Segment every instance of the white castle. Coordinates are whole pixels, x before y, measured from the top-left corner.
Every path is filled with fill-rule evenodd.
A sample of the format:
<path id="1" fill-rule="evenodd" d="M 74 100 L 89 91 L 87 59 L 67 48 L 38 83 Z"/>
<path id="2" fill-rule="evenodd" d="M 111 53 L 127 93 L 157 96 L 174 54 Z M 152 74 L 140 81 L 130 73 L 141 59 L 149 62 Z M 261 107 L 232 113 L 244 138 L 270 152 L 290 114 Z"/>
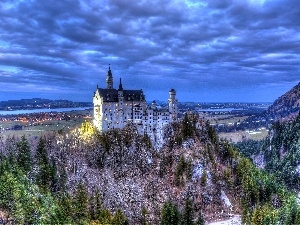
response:
<path id="1" fill-rule="evenodd" d="M 143 91 L 144 90 L 124 90 L 120 79 L 119 89 L 115 89 L 113 86 L 113 76 L 109 65 L 109 68 L 106 80 L 106 88 L 99 88 L 98 85 L 93 97 L 94 111 L 94 118 L 93 122 L 99 131 L 106 131 L 110 129 L 123 128 L 127 123 L 132 123 L 138 126 L 139 130 L 149 134 L 162 133 L 162 128 L 166 125 L 173 121 L 176 121 L 178 112 L 177 105 L 178 101 L 176 98 L 176 92 L 173 88 L 169 91 L 168 108 L 158 108 L 154 100 L 151 105 L 147 105 Z"/>

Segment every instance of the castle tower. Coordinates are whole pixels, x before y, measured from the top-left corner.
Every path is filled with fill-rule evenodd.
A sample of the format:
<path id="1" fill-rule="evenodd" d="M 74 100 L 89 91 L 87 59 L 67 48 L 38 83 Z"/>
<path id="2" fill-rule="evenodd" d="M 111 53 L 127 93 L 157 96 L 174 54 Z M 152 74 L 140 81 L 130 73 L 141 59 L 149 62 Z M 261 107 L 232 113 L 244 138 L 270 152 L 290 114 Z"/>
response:
<path id="1" fill-rule="evenodd" d="M 110 64 L 109 63 L 109 68 L 106 80 L 107 85 L 107 89 L 113 89 L 113 80 L 112 73 L 110 68 Z"/>
<path id="2" fill-rule="evenodd" d="M 123 90 L 121 78 L 120 77 L 120 81 L 118 91 L 118 98 L 117 111 L 117 115 L 118 121 L 116 125 L 117 128 L 122 128 L 124 125 L 124 92 Z"/>
<path id="3" fill-rule="evenodd" d="M 123 91 L 122 82 L 120 77 L 120 79 L 119 87 L 118 91 Z"/>
<path id="4" fill-rule="evenodd" d="M 121 77 L 120 80 L 118 92 L 118 98 L 119 102 L 122 102 L 123 104 L 124 97 L 123 92 L 124 94 L 121 80 Z"/>
<path id="5" fill-rule="evenodd" d="M 174 121 L 177 120 L 178 109 L 178 105 L 177 107 L 178 100 L 176 98 L 176 91 L 173 89 L 172 88 L 169 92 L 170 97 L 169 97 L 168 101 L 169 107 L 170 117 L 170 121 Z"/>
<path id="6" fill-rule="evenodd" d="M 151 105 L 151 109 L 156 110 L 157 108 L 157 106 L 156 101 L 153 101 Z"/>

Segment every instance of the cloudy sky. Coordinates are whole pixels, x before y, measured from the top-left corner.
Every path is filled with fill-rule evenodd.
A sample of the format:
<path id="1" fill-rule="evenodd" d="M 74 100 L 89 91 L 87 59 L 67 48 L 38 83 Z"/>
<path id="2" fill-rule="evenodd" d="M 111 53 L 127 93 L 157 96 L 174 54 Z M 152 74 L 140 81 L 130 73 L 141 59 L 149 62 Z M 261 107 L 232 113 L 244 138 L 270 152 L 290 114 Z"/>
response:
<path id="1" fill-rule="evenodd" d="M 300 0 L 176 0 L 172 1 L 158 0 L 35 0 L 1 0 L 0 5 L 0 100 L 28 98 L 35 97 L 81 101 L 92 101 L 92 96 L 97 84 L 101 87 L 105 87 L 105 80 L 109 63 L 111 65 L 116 87 L 121 76 L 124 89 L 143 89 L 147 99 L 167 100 L 170 88 L 176 89 L 179 101 L 215 102 L 235 101 L 252 102 L 271 102 L 294 86 L 300 81 Z"/>

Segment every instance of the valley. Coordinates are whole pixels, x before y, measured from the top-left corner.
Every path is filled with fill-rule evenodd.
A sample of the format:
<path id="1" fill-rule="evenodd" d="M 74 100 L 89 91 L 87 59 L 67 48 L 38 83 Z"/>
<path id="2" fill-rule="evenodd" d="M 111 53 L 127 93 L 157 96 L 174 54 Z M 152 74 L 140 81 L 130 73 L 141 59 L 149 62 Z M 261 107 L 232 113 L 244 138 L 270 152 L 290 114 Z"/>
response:
<path id="1" fill-rule="evenodd" d="M 121 224 L 140 224 L 143 220 L 145 224 L 180 224 L 183 220 L 188 224 L 207 224 L 212 225 L 249 223 L 254 225 L 263 223 L 274 224 L 281 223 L 298 224 L 300 220 L 300 207 L 294 191 L 299 191 L 300 184 L 299 173 L 299 137 L 300 116 L 288 116 L 278 121 L 267 115 L 260 105 L 250 111 L 233 111 L 231 104 L 228 111 L 223 106 L 219 112 L 217 104 L 210 104 L 210 110 L 199 112 L 199 103 L 184 103 L 179 108 L 181 115 L 180 120 L 165 127 L 162 138 L 164 144 L 160 147 L 145 134 L 140 134 L 134 124 L 130 124 L 122 129 L 115 129 L 99 134 L 91 123 L 93 114 L 91 110 L 27 114 L 19 115 L 1 115 L 0 169 L 4 172 L 0 177 L 0 181 L 4 184 L 0 188 L 0 211 L 4 219 L 10 217 L 17 223 L 29 221 L 40 223 L 60 222 L 99 224 L 105 223 L 114 224 L 113 220 L 119 220 Z M 38 206 L 37 218 L 32 217 L 32 202 L 36 202 L 34 189 L 42 196 L 47 195 L 50 202 L 55 207 L 45 214 L 46 199 L 42 198 Z M 28 193 L 24 201 L 13 195 L 6 196 L 8 185 L 16 192 Z M 12 199 L 18 206 L 6 207 Z M 12 177 L 15 183 L 9 183 L 8 176 Z"/>

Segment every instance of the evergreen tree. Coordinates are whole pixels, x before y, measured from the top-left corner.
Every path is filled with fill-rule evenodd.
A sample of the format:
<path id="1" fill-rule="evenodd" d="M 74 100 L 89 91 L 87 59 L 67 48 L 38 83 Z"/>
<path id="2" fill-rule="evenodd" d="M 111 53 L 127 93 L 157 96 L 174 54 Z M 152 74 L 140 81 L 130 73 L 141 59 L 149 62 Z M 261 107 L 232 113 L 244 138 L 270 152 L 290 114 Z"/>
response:
<path id="1" fill-rule="evenodd" d="M 88 216 L 89 216 L 88 209 L 88 194 L 85 186 L 81 183 L 80 182 L 76 189 L 76 193 L 74 197 L 73 210 L 73 217 L 76 223 L 80 224 L 84 224 L 89 219 Z"/>
<path id="2" fill-rule="evenodd" d="M 147 211 L 145 207 L 143 207 L 141 211 L 142 216 L 141 221 L 141 225 L 147 225 L 148 224 L 147 221 L 146 217 L 147 213 Z"/>
<path id="3" fill-rule="evenodd" d="M 100 222 L 100 224 L 111 224 L 112 218 L 113 218 L 111 212 L 109 210 L 105 209 L 103 209 L 103 211 L 102 209 L 99 217 L 98 218 L 100 219 L 98 219 Z"/>
<path id="4" fill-rule="evenodd" d="M 185 115 L 182 121 L 182 136 L 183 140 L 187 140 L 185 139 L 192 137 L 194 134 L 195 128 L 193 122 L 194 121 L 191 121 L 187 113 L 185 113 Z"/>
<path id="5" fill-rule="evenodd" d="M 128 222 L 125 216 L 120 209 L 118 209 L 115 214 L 111 222 L 112 225 L 124 225 L 128 224 Z"/>
<path id="6" fill-rule="evenodd" d="M 182 218 L 182 225 L 191 225 L 195 224 L 193 222 L 193 204 L 191 199 L 189 198 L 191 197 L 187 197 L 185 201 L 185 206 Z"/>
<path id="7" fill-rule="evenodd" d="M 94 203 L 91 206 L 90 212 L 91 218 L 91 219 L 96 220 L 100 220 L 101 218 L 102 213 L 103 209 L 102 208 L 101 198 L 98 188 L 95 193 L 95 196 L 92 198 L 94 198 L 92 202 Z"/>
<path id="8" fill-rule="evenodd" d="M 202 186 L 206 186 L 207 180 L 207 174 L 205 170 L 203 170 L 202 174 L 200 179 L 201 183 Z"/>
<path id="9" fill-rule="evenodd" d="M 57 167 L 56 163 L 54 159 L 54 158 L 51 159 L 50 168 L 50 191 L 53 193 L 58 193 L 59 189 L 59 183 Z"/>
<path id="10" fill-rule="evenodd" d="M 62 193 L 62 194 L 58 196 L 58 204 L 60 207 L 58 208 L 56 216 L 57 216 L 57 219 L 63 223 L 68 224 L 70 224 L 72 220 L 71 216 L 72 210 L 72 201 L 71 196 L 67 193 Z"/>
<path id="11" fill-rule="evenodd" d="M 31 164 L 32 164 L 31 160 L 30 147 L 28 142 L 24 135 L 21 139 L 17 144 L 17 162 L 19 167 L 26 173 L 30 171 L 31 169 Z"/>
<path id="12" fill-rule="evenodd" d="M 41 137 L 38 144 L 36 154 L 37 166 L 38 164 L 39 170 L 37 176 L 37 184 L 44 189 L 49 188 L 50 183 L 51 179 L 51 167 L 49 161 L 45 143 L 46 143 L 45 139 Z"/>
<path id="13" fill-rule="evenodd" d="M 182 155 L 180 158 L 176 168 L 175 180 L 175 184 L 176 186 L 180 186 L 184 184 L 183 175 L 184 172 L 186 168 L 186 164 L 184 156 Z"/>
<path id="14" fill-rule="evenodd" d="M 165 202 L 163 206 L 162 211 L 161 225 L 175 225 L 179 224 L 180 220 L 180 216 L 178 211 L 177 206 L 170 202 Z"/>
<path id="15" fill-rule="evenodd" d="M 200 211 L 198 218 L 196 222 L 196 225 L 204 225 L 205 223 L 202 213 Z"/>

